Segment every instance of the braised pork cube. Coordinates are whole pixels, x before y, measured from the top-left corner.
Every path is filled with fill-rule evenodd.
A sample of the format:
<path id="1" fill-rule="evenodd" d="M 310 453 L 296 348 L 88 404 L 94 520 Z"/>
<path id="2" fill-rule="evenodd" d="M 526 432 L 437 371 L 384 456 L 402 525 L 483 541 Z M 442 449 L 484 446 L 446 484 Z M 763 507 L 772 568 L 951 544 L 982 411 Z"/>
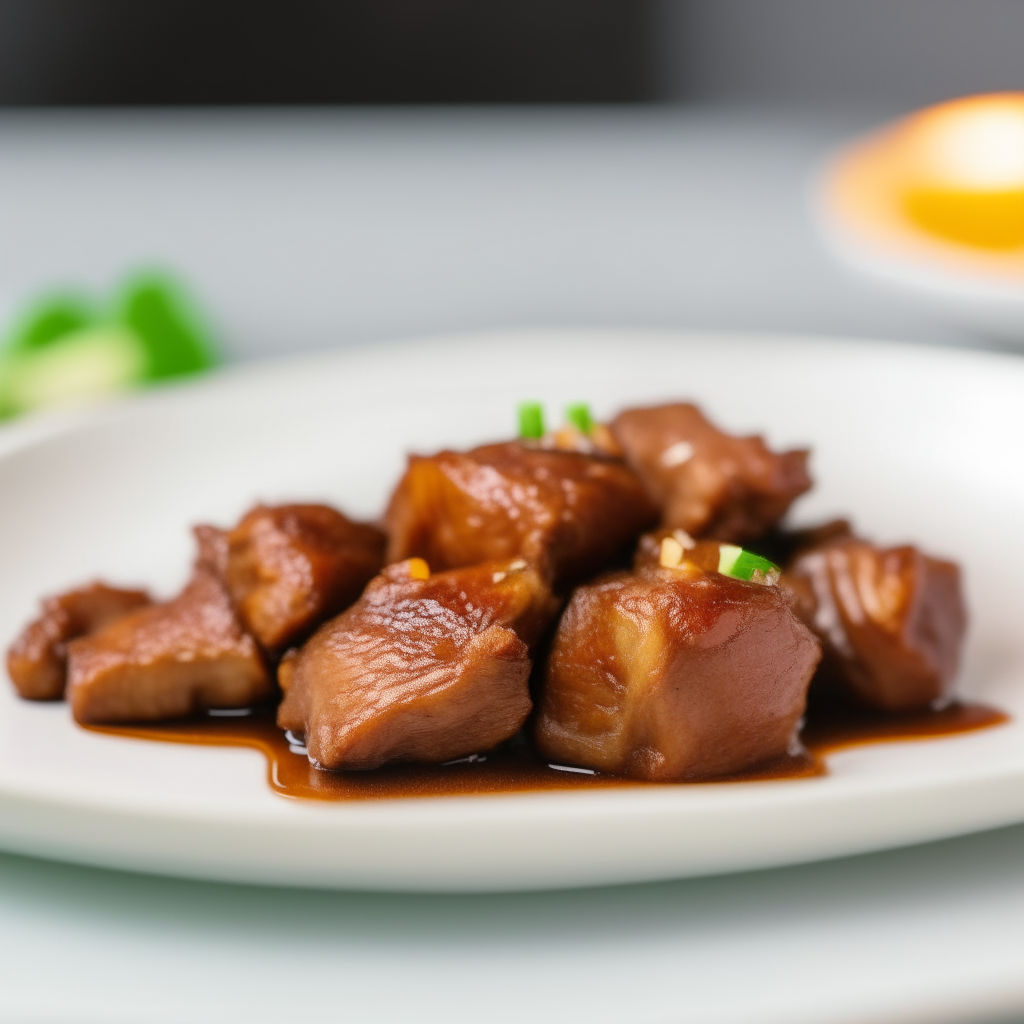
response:
<path id="1" fill-rule="evenodd" d="M 416 558 L 386 567 L 353 606 L 320 629 L 299 651 L 287 654 L 279 669 L 279 680 L 285 695 L 278 713 L 278 726 L 305 735 L 310 760 L 321 767 L 336 769 L 370 769 L 394 761 L 437 763 L 487 750 L 517 733 L 532 708 L 527 681 L 531 670 L 530 649 L 556 615 L 558 607 L 541 575 L 520 558 L 432 574 L 424 561 Z"/>
<path id="2" fill-rule="evenodd" d="M 782 518 L 794 500 L 812 486 L 806 467 L 808 452 L 803 449 L 774 454 L 759 436 L 738 437 L 725 434 L 707 420 L 695 405 L 681 404 L 632 409 L 620 413 L 610 425 L 629 465 L 634 469 L 661 510 L 663 526 L 682 529 L 694 537 L 708 537 L 740 544 L 760 537 Z"/>
<path id="3" fill-rule="evenodd" d="M 68 645 L 68 676 L 67 697 L 75 720 L 83 724 L 180 719 L 208 709 L 246 707 L 270 698 L 275 690 L 255 640 L 241 627 L 222 582 L 201 567 L 181 594 L 172 601 L 140 609 Z"/>
<path id="4" fill-rule="evenodd" d="M 41 602 L 41 615 L 26 626 L 7 652 L 7 666 L 10 677 L 20 697 L 37 700 L 56 700 L 63 697 L 66 679 L 67 644 L 74 639 L 88 634 L 135 609 L 149 604 L 151 599 L 144 590 L 113 588 L 98 582 L 45 599 Z"/>
<path id="5" fill-rule="evenodd" d="M 328 505 L 298 504 L 272 507 L 258 506 L 245 515 L 235 528 L 223 534 L 210 527 L 196 528 L 201 560 L 222 576 L 243 625 L 272 656 L 307 637 L 316 627 L 351 604 L 383 565 L 386 536 L 376 527 L 352 521 Z"/>
<path id="6" fill-rule="evenodd" d="M 739 772 L 793 749 L 809 684 L 822 652 L 816 639 L 792 612 L 788 598 L 777 584 L 735 579 L 681 558 L 675 567 L 652 566 L 633 573 L 619 572 L 576 590 L 559 624 L 548 663 L 535 731 L 535 744 L 544 757 L 557 763 L 658 782 L 698 779 Z"/>
<path id="7" fill-rule="evenodd" d="M 796 595 L 796 610 L 821 640 L 826 654 L 813 691 L 851 697 L 870 708 L 892 712 L 923 709 L 949 698 L 958 669 L 967 620 L 958 566 L 953 563 L 929 557 L 911 545 L 885 549 L 849 536 L 801 551 L 783 576 L 783 583 Z"/>
<path id="8" fill-rule="evenodd" d="M 617 458 L 539 448 L 518 442 L 482 446 L 466 452 L 444 451 L 432 457 L 411 456 L 406 473 L 392 496 L 387 516 L 390 537 L 388 562 L 415 556 L 424 558 L 434 569 L 443 570 L 497 559 L 522 558 L 538 568 L 557 588 L 597 572 L 657 519 L 657 513 L 634 473 Z"/>

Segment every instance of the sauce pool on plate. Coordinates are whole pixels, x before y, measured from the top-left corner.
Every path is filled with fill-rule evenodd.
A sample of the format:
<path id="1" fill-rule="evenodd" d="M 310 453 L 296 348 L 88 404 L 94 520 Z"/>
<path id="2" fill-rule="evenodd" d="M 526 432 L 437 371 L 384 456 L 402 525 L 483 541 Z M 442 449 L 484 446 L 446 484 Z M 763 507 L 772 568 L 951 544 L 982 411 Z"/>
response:
<path id="1" fill-rule="evenodd" d="M 331 801 L 457 796 L 539 791 L 694 784 L 690 783 L 647 783 L 566 765 L 553 765 L 541 759 L 526 742 L 513 741 L 485 754 L 465 756 L 445 765 L 393 765 L 371 771 L 327 771 L 312 766 L 300 741 L 276 727 L 273 709 L 258 708 L 231 715 L 211 715 L 192 720 L 153 725 L 89 726 L 90 731 L 125 737 L 193 745 L 238 746 L 259 750 L 267 758 L 267 781 L 272 791 L 285 797 Z M 702 781 L 718 783 L 808 778 L 828 774 L 824 756 L 837 749 L 869 743 L 935 738 L 971 732 L 1008 722 L 1009 715 L 980 703 L 954 702 L 939 710 L 886 716 L 844 709 L 840 715 L 823 709 L 810 715 L 802 735 L 806 752 L 777 758 L 741 773 Z"/>

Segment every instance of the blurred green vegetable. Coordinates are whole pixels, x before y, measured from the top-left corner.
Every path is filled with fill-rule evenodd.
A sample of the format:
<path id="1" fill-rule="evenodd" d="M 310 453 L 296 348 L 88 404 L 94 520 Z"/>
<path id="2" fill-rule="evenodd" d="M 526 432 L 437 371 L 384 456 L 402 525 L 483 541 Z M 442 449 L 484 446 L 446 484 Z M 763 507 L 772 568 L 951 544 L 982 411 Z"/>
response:
<path id="1" fill-rule="evenodd" d="M 119 289 L 113 302 L 106 308 L 79 295 L 64 293 L 49 295 L 34 303 L 15 323 L 0 346 L 0 418 L 69 401 L 124 390 L 150 382 L 200 372 L 219 363 L 217 345 L 183 289 L 166 274 L 150 272 L 133 275 Z"/>
<path id="2" fill-rule="evenodd" d="M 146 379 L 153 380 L 199 372 L 217 364 L 216 347 L 183 293 L 164 276 L 150 274 L 132 279 L 123 289 L 117 309 L 117 318 L 136 333 L 143 345 L 147 359 Z"/>
<path id="3" fill-rule="evenodd" d="M 97 310 L 85 297 L 71 294 L 56 294 L 37 301 L 31 308 L 15 325 L 7 339 L 5 347 L 9 352 L 29 353 L 44 347 L 61 338 L 94 324 L 99 318 Z"/>

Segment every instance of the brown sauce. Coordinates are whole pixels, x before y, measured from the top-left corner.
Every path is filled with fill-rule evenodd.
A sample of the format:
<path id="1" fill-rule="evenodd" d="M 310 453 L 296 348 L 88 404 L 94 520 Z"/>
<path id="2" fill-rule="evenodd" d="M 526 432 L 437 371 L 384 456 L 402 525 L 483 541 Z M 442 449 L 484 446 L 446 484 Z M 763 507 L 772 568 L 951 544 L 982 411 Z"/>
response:
<path id="1" fill-rule="evenodd" d="M 802 734 L 803 743 L 818 756 L 846 747 L 873 743 L 927 739 L 970 732 L 1003 724 L 1010 720 L 1009 715 L 985 704 L 954 701 L 941 709 L 886 715 L 846 707 L 832 709 L 818 708 L 809 713 Z"/>
<path id="2" fill-rule="evenodd" d="M 246 747 L 262 751 L 268 762 L 268 783 L 273 791 L 285 797 L 334 801 L 408 797 L 476 795 L 547 790 L 580 790 L 614 787 L 659 785 L 545 763 L 525 741 L 509 743 L 499 750 L 443 765 L 397 765 L 366 772 L 335 772 L 311 767 L 302 747 L 291 743 L 274 722 L 274 709 L 256 709 L 243 717 L 207 717 L 183 722 L 148 725 L 90 727 L 92 731 L 135 738 L 190 744 Z M 941 710 L 885 717 L 862 712 L 817 711 L 809 717 L 802 735 L 807 751 L 795 756 L 786 756 L 739 774 L 709 781 L 730 782 L 806 778 L 828 774 L 823 755 L 839 748 L 869 743 L 948 736 L 994 726 L 1008 721 L 1007 714 L 981 704 L 954 703 Z"/>

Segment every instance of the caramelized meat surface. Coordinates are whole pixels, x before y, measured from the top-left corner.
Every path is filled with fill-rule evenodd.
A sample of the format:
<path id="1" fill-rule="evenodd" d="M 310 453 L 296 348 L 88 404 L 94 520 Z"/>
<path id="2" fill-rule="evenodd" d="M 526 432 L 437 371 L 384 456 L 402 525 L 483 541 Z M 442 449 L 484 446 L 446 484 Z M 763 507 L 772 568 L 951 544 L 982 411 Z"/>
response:
<path id="1" fill-rule="evenodd" d="M 419 555 L 436 569 L 450 569 L 487 561 L 521 557 L 537 567 L 557 588 L 598 571 L 658 517 L 635 474 L 620 460 L 574 452 L 530 447 L 517 441 L 480 447 L 464 453 L 445 451 L 431 457 L 410 456 L 408 468 L 392 497 L 387 515 L 390 538 L 388 562 Z"/>
<path id="2" fill-rule="evenodd" d="M 38 700 L 58 700 L 65 694 L 67 644 L 72 640 L 90 633 L 131 611 L 150 603 L 150 595 L 141 590 L 115 588 L 97 582 L 44 600 L 39 618 L 29 623 L 7 651 L 7 666 L 10 677 L 20 697 Z"/>
<path id="3" fill-rule="evenodd" d="M 673 405 L 625 410 L 612 421 L 611 429 L 627 460 L 661 509 L 663 526 L 680 528 L 696 537 L 704 536 L 739 544 L 762 536 L 786 513 L 793 500 L 812 486 L 806 467 L 808 451 L 796 450 L 779 454 L 769 451 L 761 437 L 735 437 L 721 432 L 692 404 Z"/>
<path id="4" fill-rule="evenodd" d="M 224 587 L 212 573 L 200 568 L 184 591 L 172 601 L 140 609 L 68 645 L 68 698 L 74 718 L 81 723 L 109 723 L 182 718 L 210 708 L 245 707 L 269 698 L 274 689 L 254 639 L 241 628 Z"/>
<path id="5" fill-rule="evenodd" d="M 278 713 L 279 727 L 304 733 L 311 762 L 333 769 L 369 769 L 394 761 L 437 763 L 491 748 L 519 731 L 532 707 L 529 694 L 530 648 L 557 613 L 557 605 L 542 577 L 522 560 L 496 562 L 432 575 L 423 560 L 413 559 L 387 567 L 353 606 L 320 629 L 299 651 L 287 655 L 278 674 L 285 696 Z"/>
<path id="6" fill-rule="evenodd" d="M 223 578 L 242 623 L 272 656 L 309 635 L 316 627 L 351 604 L 383 564 L 386 536 L 375 527 L 354 522 L 326 505 L 298 504 L 273 507 L 258 506 L 244 516 L 235 528 L 223 535 L 209 527 L 196 528 L 201 561 L 211 566 Z"/>
<path id="7" fill-rule="evenodd" d="M 800 552 L 783 577 L 784 585 L 795 595 L 797 612 L 821 639 L 826 655 L 814 690 L 835 688 L 872 708 L 888 711 L 923 709 L 948 697 L 958 669 L 966 625 L 966 611 L 961 592 L 959 568 L 953 563 L 931 558 L 910 546 L 883 549 L 859 539 L 841 538 Z"/>
<path id="8" fill-rule="evenodd" d="M 792 612 L 786 596 L 778 586 L 737 580 L 684 561 L 676 568 L 649 567 L 636 573 L 619 572 L 576 591 L 558 627 L 548 664 L 535 735 L 538 750 L 548 759 L 650 781 L 673 781 L 709 777 L 736 772 L 787 752 L 795 740 L 810 680 L 821 655 L 819 643 Z"/>

